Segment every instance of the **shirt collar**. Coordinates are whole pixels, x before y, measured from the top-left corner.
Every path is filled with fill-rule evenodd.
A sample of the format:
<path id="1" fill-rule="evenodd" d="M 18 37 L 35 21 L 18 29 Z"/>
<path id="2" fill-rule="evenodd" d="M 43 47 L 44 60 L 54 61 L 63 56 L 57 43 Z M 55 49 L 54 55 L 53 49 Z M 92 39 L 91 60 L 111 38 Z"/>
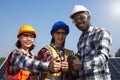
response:
<path id="1" fill-rule="evenodd" d="M 23 49 L 20 50 L 24 53 L 22 54 L 26 54 L 26 51 Z M 30 54 L 33 55 L 32 51 Z"/>
<path id="2" fill-rule="evenodd" d="M 93 31 L 93 27 L 91 26 L 90 26 L 87 32 L 89 33 Z"/>
<path id="3" fill-rule="evenodd" d="M 61 50 L 63 50 L 63 47 L 59 48 L 61 47 L 57 47 L 53 42 L 51 45 L 52 46 L 56 49 Z"/>
<path id="4" fill-rule="evenodd" d="M 24 55 L 25 53 L 26 55 L 26 51 L 23 49 L 21 49 Z"/>
<path id="5" fill-rule="evenodd" d="M 90 35 L 90 34 L 93 30 L 94 28 L 91 26 L 90 26 L 87 31 L 86 33 L 88 34 L 86 34 L 82 33 L 81 37 L 84 36 Z"/>

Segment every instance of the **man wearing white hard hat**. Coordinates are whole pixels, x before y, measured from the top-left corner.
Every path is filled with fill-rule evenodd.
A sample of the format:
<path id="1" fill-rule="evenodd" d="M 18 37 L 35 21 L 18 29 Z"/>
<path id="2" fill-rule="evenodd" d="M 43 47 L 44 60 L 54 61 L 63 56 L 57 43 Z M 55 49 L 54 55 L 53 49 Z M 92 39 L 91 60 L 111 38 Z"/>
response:
<path id="1" fill-rule="evenodd" d="M 82 33 L 80 36 L 77 46 L 78 49 L 77 56 L 80 59 L 74 58 L 72 65 L 74 70 L 77 70 L 77 74 L 78 76 L 77 80 L 111 80 L 111 78 L 109 70 L 108 63 L 110 47 L 112 43 L 112 39 L 109 32 L 106 29 L 102 28 L 96 28 L 91 25 L 90 20 L 91 16 L 89 15 L 91 14 L 89 10 L 85 7 L 82 5 L 75 5 L 71 14 L 70 17 L 72 20 L 74 24 Z M 82 65 L 81 63 L 82 61 Z"/>

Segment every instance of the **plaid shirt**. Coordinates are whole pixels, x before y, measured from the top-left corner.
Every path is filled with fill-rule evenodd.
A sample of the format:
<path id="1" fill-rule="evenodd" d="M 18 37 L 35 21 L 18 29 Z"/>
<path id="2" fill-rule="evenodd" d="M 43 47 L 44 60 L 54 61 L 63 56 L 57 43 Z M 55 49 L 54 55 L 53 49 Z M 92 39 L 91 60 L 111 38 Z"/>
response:
<path id="1" fill-rule="evenodd" d="M 82 77 L 83 78 L 84 78 L 83 80 L 107 80 L 111 80 L 108 64 L 109 55 L 110 47 L 110 46 L 112 42 L 112 40 L 109 32 L 103 28 L 93 28 L 91 25 L 89 29 L 88 28 L 88 33 L 84 35 L 84 34 L 81 35 L 79 39 L 78 46 L 77 44 L 78 49 L 78 53 L 77 54 L 80 59 L 81 61 L 82 59 L 83 64 L 83 68 L 77 72 L 79 72 L 79 75 L 81 78 L 80 80 L 82 80 Z"/>
<path id="2" fill-rule="evenodd" d="M 46 63 L 38 61 L 33 58 L 31 57 L 33 56 L 27 56 L 24 50 L 23 49 L 20 51 L 19 51 L 16 49 L 12 51 L 12 56 L 10 60 L 10 73 L 13 74 L 19 73 L 17 72 L 21 69 L 28 70 L 32 72 L 39 72 L 45 70 L 43 71 L 48 71 L 48 64 L 50 64 L 46 62 Z"/>
<path id="3" fill-rule="evenodd" d="M 40 60 L 44 62 L 48 62 L 53 60 L 57 58 L 53 54 L 50 49 L 47 49 L 44 47 L 38 52 L 38 57 L 40 57 Z M 53 43 L 49 45 L 52 46 L 56 50 L 57 53 L 59 58 L 61 61 L 64 60 L 64 55 L 65 55 L 65 52 L 64 52 L 64 47 L 61 48 L 57 48 L 56 45 Z M 48 75 L 49 78 L 52 78 L 50 80 L 67 80 L 66 77 L 64 73 L 64 76 L 62 75 L 58 77 L 55 77 L 56 76 L 50 75 L 50 74 L 43 74 L 41 75 L 41 78 L 45 78 L 46 77 L 46 75 Z M 71 58 L 69 57 L 72 54 L 73 51 L 72 50 L 69 50 L 67 49 L 68 51 L 67 59 L 69 61 Z M 64 78 L 62 79 L 62 78 Z M 44 76 L 45 76 L 45 77 Z"/>
<path id="4" fill-rule="evenodd" d="M 56 58 L 53 54 L 52 52 L 47 49 L 43 47 L 40 51 L 39 54 L 40 56 L 41 54 L 41 61 L 45 62 L 50 61 L 56 59 Z M 56 51 L 61 61 L 62 59 L 63 61 L 64 55 L 64 48 L 58 48 L 53 44 L 50 45 L 54 48 L 55 48 Z"/>

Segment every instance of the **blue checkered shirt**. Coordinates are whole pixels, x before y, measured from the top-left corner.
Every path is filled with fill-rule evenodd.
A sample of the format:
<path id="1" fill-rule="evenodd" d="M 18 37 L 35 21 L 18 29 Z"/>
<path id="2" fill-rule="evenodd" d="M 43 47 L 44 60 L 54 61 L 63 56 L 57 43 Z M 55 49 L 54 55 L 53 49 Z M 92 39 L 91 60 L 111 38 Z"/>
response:
<path id="1" fill-rule="evenodd" d="M 10 59 L 10 74 L 14 74 L 19 73 L 17 72 L 21 69 L 26 70 L 28 70 L 32 72 L 49 71 L 48 70 L 48 64 L 50 63 L 38 61 L 31 57 L 26 55 L 26 53 L 22 50 L 23 51 L 19 51 L 16 49 L 12 51 L 12 57 Z"/>
<path id="2" fill-rule="evenodd" d="M 108 64 L 109 54 L 110 48 L 112 41 L 111 37 L 109 32 L 103 28 L 95 28 L 91 26 L 90 26 L 87 32 L 87 34 L 83 34 L 83 32 L 79 39 L 78 46 L 77 44 L 78 52 L 77 54 L 80 59 L 83 63 L 83 68 L 80 70 L 78 72 L 80 79 L 81 80 L 111 80 Z"/>

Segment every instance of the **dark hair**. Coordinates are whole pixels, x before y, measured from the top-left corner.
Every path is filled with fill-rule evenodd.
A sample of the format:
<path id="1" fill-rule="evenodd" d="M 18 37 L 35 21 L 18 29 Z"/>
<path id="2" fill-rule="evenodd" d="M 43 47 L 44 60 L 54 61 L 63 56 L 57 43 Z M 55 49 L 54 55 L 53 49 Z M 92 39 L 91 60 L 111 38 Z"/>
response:
<path id="1" fill-rule="evenodd" d="M 22 46 L 20 41 L 18 40 L 15 45 L 16 45 L 17 48 L 21 48 L 21 46 Z M 29 49 L 29 51 L 33 50 L 35 47 L 34 43 Z"/>
<path id="2" fill-rule="evenodd" d="M 50 43 L 50 44 L 55 43 L 55 40 L 53 36 Z M 59 30 L 57 28 L 53 33 L 53 34 Z M 63 48 L 65 44 L 65 40 L 62 45 Z M 60 28 L 59 27 L 59 29 L 60 29 Z M 62 29 L 62 28 L 61 27 L 61 29 Z"/>

